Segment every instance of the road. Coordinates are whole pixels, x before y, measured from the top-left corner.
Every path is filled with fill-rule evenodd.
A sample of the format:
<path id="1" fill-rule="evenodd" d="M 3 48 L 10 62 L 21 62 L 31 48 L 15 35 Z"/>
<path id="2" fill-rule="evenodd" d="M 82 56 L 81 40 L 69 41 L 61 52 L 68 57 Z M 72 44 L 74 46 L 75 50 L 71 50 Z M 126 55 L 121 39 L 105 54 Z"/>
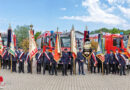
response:
<path id="1" fill-rule="evenodd" d="M 46 72 L 46 75 L 40 74 L 36 74 L 36 70 L 34 65 L 33 70 L 33 74 L 28 74 L 25 66 L 25 73 L 12 73 L 8 70 L 2 69 L 0 72 L 0 76 L 3 76 L 5 84 L 4 88 L 1 90 L 130 90 L 130 74 L 125 75 L 127 76 L 112 75 L 112 74 L 107 75 L 97 74 L 99 73 L 93 74 L 89 73 L 85 67 L 86 75 L 74 75 L 62 76 L 61 72 L 58 72 L 58 76 L 54 76 L 48 75 L 48 72 Z"/>

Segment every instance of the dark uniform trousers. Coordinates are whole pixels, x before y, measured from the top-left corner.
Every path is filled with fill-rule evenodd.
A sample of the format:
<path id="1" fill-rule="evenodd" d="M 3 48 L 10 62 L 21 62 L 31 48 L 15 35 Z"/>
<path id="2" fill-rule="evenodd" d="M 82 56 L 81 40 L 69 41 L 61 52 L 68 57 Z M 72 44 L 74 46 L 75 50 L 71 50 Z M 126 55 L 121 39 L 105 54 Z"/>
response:
<path id="1" fill-rule="evenodd" d="M 105 64 L 103 65 L 104 67 L 104 73 L 107 74 L 109 73 L 109 64 Z"/>
<path id="2" fill-rule="evenodd" d="M 23 72 L 24 74 L 24 62 L 23 61 L 19 61 L 19 73 Z"/>
<path id="3" fill-rule="evenodd" d="M 16 67 L 16 65 L 17 61 L 12 61 L 12 72 L 17 72 Z"/>
<path id="4" fill-rule="evenodd" d="M 79 60 L 78 64 L 79 68 L 79 74 L 82 74 L 80 73 L 84 74 L 84 62 L 80 62 Z"/>
<path id="5" fill-rule="evenodd" d="M 3 66 L 2 64 L 3 68 L 3 69 L 7 69 L 7 64 L 5 59 L 1 60 L 3 61 Z"/>
<path id="6" fill-rule="evenodd" d="M 51 67 L 52 75 L 54 75 L 54 71 L 56 76 L 57 74 L 57 64 L 56 63 L 52 63 L 52 69 Z"/>
<path id="7" fill-rule="evenodd" d="M 29 60 L 28 63 L 27 69 L 28 73 L 31 73 L 31 62 Z"/>
<path id="8" fill-rule="evenodd" d="M 51 74 L 50 71 L 50 63 L 48 63 L 44 62 L 43 69 L 43 74 L 45 74 L 45 71 L 48 66 L 48 70 L 49 74 Z"/>
<path id="9" fill-rule="evenodd" d="M 98 73 L 102 72 L 102 62 L 100 61 L 98 61 L 97 67 L 98 69 Z"/>
<path id="10" fill-rule="evenodd" d="M 41 73 L 41 63 L 37 63 L 37 73 Z"/>
<path id="11" fill-rule="evenodd" d="M 67 75 L 67 72 L 68 64 L 63 64 L 62 73 L 62 75 Z"/>
<path id="12" fill-rule="evenodd" d="M 90 68 L 92 74 L 93 72 L 96 73 L 96 65 L 95 67 L 93 63 L 89 64 L 91 65 Z"/>

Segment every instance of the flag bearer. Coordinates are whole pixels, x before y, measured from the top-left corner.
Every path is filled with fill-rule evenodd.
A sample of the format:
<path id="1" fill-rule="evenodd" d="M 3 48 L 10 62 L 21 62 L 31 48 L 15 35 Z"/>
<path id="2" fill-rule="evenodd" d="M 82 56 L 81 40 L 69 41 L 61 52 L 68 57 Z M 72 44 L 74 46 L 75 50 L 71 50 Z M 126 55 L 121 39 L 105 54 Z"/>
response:
<path id="1" fill-rule="evenodd" d="M 50 60 L 51 60 L 50 56 L 50 52 L 48 51 L 49 49 L 49 47 L 47 47 L 45 52 L 43 54 L 43 64 L 44 62 L 43 69 L 43 76 L 45 73 L 45 71 L 48 65 L 48 70 L 49 74 L 51 74 L 50 71 Z"/>
<path id="2" fill-rule="evenodd" d="M 43 60 L 42 56 L 41 49 L 38 49 L 38 52 L 35 57 L 37 61 L 37 74 L 41 73 L 41 70 L 42 58 Z"/>
<path id="3" fill-rule="evenodd" d="M 4 51 L 2 57 L 3 57 L 3 61 L 4 63 L 3 68 L 7 69 L 8 61 L 7 63 L 8 59 L 8 52 L 6 48 L 4 48 Z"/>
<path id="4" fill-rule="evenodd" d="M 63 65 L 62 69 L 62 73 L 63 77 L 65 74 L 67 77 L 67 71 L 69 59 L 69 55 L 67 49 L 68 48 L 64 49 L 64 51 L 62 55 L 61 61 Z"/>
<path id="5" fill-rule="evenodd" d="M 50 52 L 50 57 L 51 61 L 50 66 L 51 64 L 51 74 L 54 75 L 54 72 L 57 77 L 57 63 L 54 59 L 54 52 L 53 50 L 51 54 Z"/>
<path id="6" fill-rule="evenodd" d="M 109 60 L 109 73 L 112 73 L 110 72 L 114 73 L 114 55 L 112 50 L 110 51 Z"/>
<path id="7" fill-rule="evenodd" d="M 79 76 L 80 74 L 85 75 L 84 70 L 84 58 L 82 54 L 82 50 L 83 49 L 79 48 L 79 52 L 77 54 L 77 59 L 79 67 Z"/>
<path id="8" fill-rule="evenodd" d="M 115 63 L 115 68 L 114 66 L 115 70 L 115 73 L 119 73 L 119 69 L 118 66 L 119 66 L 120 54 L 118 51 L 118 50 L 117 48 L 115 55 L 115 61 L 114 59 Z"/>
<path id="9" fill-rule="evenodd" d="M 32 73 L 31 70 L 31 64 L 29 52 L 29 48 L 26 54 L 26 58 L 27 66 L 27 73 Z"/>
<path id="10" fill-rule="evenodd" d="M 23 49 L 21 47 L 19 55 L 19 73 L 23 72 L 24 74 L 24 63 L 25 55 Z"/>
<path id="11" fill-rule="evenodd" d="M 92 52 L 90 62 L 90 69 L 92 74 L 93 72 L 96 73 L 96 67 L 98 63 L 97 61 L 95 49 L 93 49 Z"/>
<path id="12" fill-rule="evenodd" d="M 69 52 L 69 58 L 70 70 L 70 75 L 74 74 L 73 73 L 73 57 L 71 52 Z"/>
<path id="13" fill-rule="evenodd" d="M 108 75 L 109 67 L 109 53 L 108 55 L 107 51 L 105 51 L 105 56 L 104 67 L 104 71 L 106 75 Z"/>
<path id="14" fill-rule="evenodd" d="M 126 61 L 127 57 L 124 53 L 124 51 L 123 49 L 121 55 L 120 53 L 121 58 L 119 60 L 120 71 L 120 75 L 123 75 L 121 74 L 126 75 L 125 73 Z"/>

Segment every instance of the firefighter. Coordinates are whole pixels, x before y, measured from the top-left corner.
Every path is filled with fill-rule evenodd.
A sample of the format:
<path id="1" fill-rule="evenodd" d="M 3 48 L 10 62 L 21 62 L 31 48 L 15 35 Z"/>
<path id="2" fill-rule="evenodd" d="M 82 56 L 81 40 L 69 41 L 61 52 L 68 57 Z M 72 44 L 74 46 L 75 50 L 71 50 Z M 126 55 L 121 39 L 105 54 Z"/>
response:
<path id="1" fill-rule="evenodd" d="M 98 63 L 97 61 L 95 49 L 94 50 L 93 48 L 91 57 L 90 61 L 90 65 L 91 73 L 94 73 L 92 72 L 96 73 L 96 67 Z"/>
<path id="2" fill-rule="evenodd" d="M 121 74 L 126 75 L 125 70 L 126 64 L 126 60 L 128 57 L 124 54 L 124 50 L 122 50 L 122 53 L 120 55 L 121 58 L 119 60 L 120 71 L 120 75 L 123 75 Z"/>
<path id="3" fill-rule="evenodd" d="M 109 73 L 112 73 L 110 72 L 114 73 L 114 55 L 112 50 L 110 50 L 109 59 Z"/>
<path id="4" fill-rule="evenodd" d="M 45 73 L 45 71 L 48 65 L 48 71 L 51 76 L 50 67 L 50 60 L 51 60 L 50 56 L 49 47 L 47 47 L 45 52 L 43 54 L 43 65 L 44 63 L 43 68 L 43 76 Z"/>
<path id="5" fill-rule="evenodd" d="M 108 75 L 109 67 L 109 53 L 108 55 L 107 51 L 105 51 L 105 55 L 104 68 L 104 72 L 107 76 Z"/>
<path id="6" fill-rule="evenodd" d="M 51 54 L 50 52 L 51 64 L 50 62 L 51 68 L 51 74 L 54 75 L 54 72 L 57 77 L 57 63 L 54 59 L 54 48 Z"/>
<path id="7" fill-rule="evenodd" d="M 37 61 L 37 74 L 41 73 L 41 68 L 42 60 L 42 56 L 41 49 L 38 49 L 38 52 L 35 57 Z"/>
<path id="8" fill-rule="evenodd" d="M 82 54 L 82 50 L 83 49 L 79 48 L 79 52 L 77 54 L 77 58 L 79 69 L 79 76 L 80 74 L 85 75 L 84 70 L 84 58 Z"/>
<path id="9" fill-rule="evenodd" d="M 115 68 L 114 66 L 115 70 L 116 71 L 114 72 L 119 74 L 119 70 L 118 66 L 119 66 L 120 54 L 118 51 L 118 49 L 116 49 L 115 58 Z"/>
<path id="10" fill-rule="evenodd" d="M 32 73 L 31 70 L 31 64 L 29 52 L 29 48 L 26 54 L 26 60 L 25 60 L 27 63 L 27 73 Z"/>
<path id="11" fill-rule="evenodd" d="M 7 69 L 8 61 L 7 63 L 8 59 L 8 52 L 6 48 L 4 48 L 3 57 L 3 61 L 4 63 L 3 68 Z"/>
<path id="12" fill-rule="evenodd" d="M 62 73 L 63 77 L 65 74 L 67 77 L 67 71 L 69 59 L 69 55 L 67 51 L 67 48 L 65 48 L 63 53 L 62 56 L 61 61 L 63 65 L 62 69 Z"/>
<path id="13" fill-rule="evenodd" d="M 19 57 L 18 55 L 19 61 L 19 73 L 23 72 L 24 74 L 24 64 L 25 56 L 24 52 L 22 48 L 20 48 Z"/>

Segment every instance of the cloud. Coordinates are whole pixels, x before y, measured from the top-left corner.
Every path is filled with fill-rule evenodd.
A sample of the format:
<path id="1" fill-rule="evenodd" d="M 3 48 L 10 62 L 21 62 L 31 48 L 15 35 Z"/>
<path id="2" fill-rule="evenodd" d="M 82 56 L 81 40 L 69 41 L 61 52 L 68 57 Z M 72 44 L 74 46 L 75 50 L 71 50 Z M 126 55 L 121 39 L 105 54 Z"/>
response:
<path id="1" fill-rule="evenodd" d="M 77 20 L 85 22 L 95 22 L 100 23 L 109 24 L 112 25 L 110 24 L 114 25 L 112 24 L 117 25 L 124 23 L 126 23 L 126 21 L 118 16 L 107 12 L 104 10 L 102 10 L 99 4 L 99 0 L 86 0 L 82 2 L 82 6 L 86 8 L 89 14 L 90 15 L 82 16 L 65 16 L 60 19 L 66 19 Z"/>
<path id="2" fill-rule="evenodd" d="M 64 11 L 68 10 L 65 8 L 60 8 L 60 10 Z"/>
<path id="3" fill-rule="evenodd" d="M 121 6 L 118 6 L 121 11 L 122 13 L 123 11 L 124 16 L 128 18 L 130 18 L 130 8 L 125 8 Z"/>

